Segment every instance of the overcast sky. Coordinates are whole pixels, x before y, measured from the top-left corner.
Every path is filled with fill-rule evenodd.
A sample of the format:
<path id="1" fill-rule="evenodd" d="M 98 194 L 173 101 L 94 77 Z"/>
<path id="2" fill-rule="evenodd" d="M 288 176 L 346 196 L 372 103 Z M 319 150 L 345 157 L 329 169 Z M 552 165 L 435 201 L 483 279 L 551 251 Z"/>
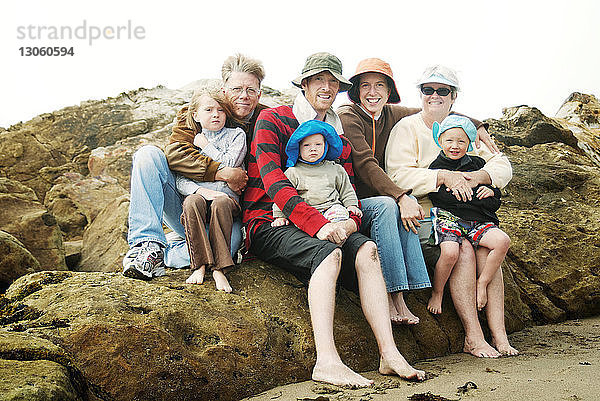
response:
<path id="1" fill-rule="evenodd" d="M 3 127 L 86 100 L 115 96 L 124 91 L 161 84 L 174 89 L 201 78 L 218 78 L 223 59 L 237 51 L 262 60 L 268 74 L 263 84 L 279 89 L 291 87 L 290 80 L 299 74 L 306 56 L 317 51 L 330 51 L 342 59 L 345 76 L 351 77 L 360 59 L 378 56 L 391 64 L 404 106 L 420 106 L 415 83 L 427 66 L 440 63 L 458 70 L 463 87 L 454 109 L 480 119 L 501 117 L 503 107 L 525 104 L 537 107 L 552 117 L 570 92 L 577 91 L 600 96 L 600 4 L 597 0 L 493 1 L 339 1 L 309 0 L 301 1 L 155 1 L 121 0 L 83 1 L 43 0 L 3 0 L 0 4 L 0 56 L 1 74 L 0 123 Z M 75 56 L 44 57 L 22 56 L 19 47 L 56 46 L 73 47 Z M 74 30 L 86 21 L 86 39 L 50 38 L 52 27 L 67 27 Z M 100 29 L 114 39 L 98 38 L 89 45 L 92 27 Z M 114 38 L 119 27 L 130 24 L 131 34 L 122 29 L 120 39 Z M 38 27 L 42 27 L 43 40 L 38 38 Z"/>

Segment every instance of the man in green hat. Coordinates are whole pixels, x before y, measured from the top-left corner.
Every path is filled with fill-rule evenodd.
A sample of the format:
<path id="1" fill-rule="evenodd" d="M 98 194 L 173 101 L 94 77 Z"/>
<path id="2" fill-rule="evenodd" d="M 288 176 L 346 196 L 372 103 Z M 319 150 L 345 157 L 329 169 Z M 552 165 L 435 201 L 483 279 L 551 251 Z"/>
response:
<path id="1" fill-rule="evenodd" d="M 348 220 L 332 223 L 302 199 L 283 173 L 287 159 L 285 147 L 294 130 L 303 122 L 315 119 L 331 124 L 339 135 L 343 135 L 341 121 L 331 107 L 339 91 L 347 91 L 352 85 L 342 74 L 342 65 L 338 58 L 328 53 L 317 53 L 308 57 L 300 75 L 291 82 L 302 90 L 293 104 L 264 110 L 260 113 L 255 127 L 248 167 L 248 185 L 244 195 L 243 218 L 247 231 L 247 248 L 251 253 L 292 273 L 302 280 L 308 281 L 308 298 L 317 356 L 312 375 L 314 380 L 340 385 L 368 386 L 374 383 L 344 365 L 336 349 L 333 336 L 333 325 L 336 284 L 339 276 L 343 285 L 359 290 L 364 314 L 375 335 L 380 351 L 380 374 L 395 374 L 407 379 L 424 380 L 425 373 L 410 366 L 397 349 L 392 334 L 386 290 L 375 243 L 358 232 L 361 220 L 359 216 L 351 213 Z M 352 180 L 354 175 L 352 167 L 350 143 L 342 136 L 343 148 L 339 160 Z M 272 210 L 273 201 L 293 224 L 274 227 Z"/>

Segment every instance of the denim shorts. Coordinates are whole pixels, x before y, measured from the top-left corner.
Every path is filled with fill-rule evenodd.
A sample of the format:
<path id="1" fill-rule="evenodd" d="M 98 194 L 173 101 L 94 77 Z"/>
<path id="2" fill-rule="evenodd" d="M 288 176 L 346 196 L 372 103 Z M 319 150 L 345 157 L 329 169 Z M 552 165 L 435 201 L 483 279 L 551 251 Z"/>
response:
<path id="1" fill-rule="evenodd" d="M 371 239 L 359 233 L 352 233 L 341 246 L 325 240 L 321 240 L 310 236 L 292 224 L 277 227 L 273 227 L 267 222 L 257 227 L 250 239 L 250 252 L 261 260 L 275 265 L 293 274 L 304 283 L 308 283 L 311 276 L 324 259 L 337 248 L 342 249 L 342 263 L 339 281 L 345 287 L 351 290 L 357 290 L 357 283 L 355 265 L 356 255 L 360 247 Z"/>

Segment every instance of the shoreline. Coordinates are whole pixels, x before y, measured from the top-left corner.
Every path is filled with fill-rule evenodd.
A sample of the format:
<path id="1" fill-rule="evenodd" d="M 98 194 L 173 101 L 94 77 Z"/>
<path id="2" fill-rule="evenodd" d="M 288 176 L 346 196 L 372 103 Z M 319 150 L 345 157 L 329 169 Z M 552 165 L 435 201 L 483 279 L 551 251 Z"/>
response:
<path id="1" fill-rule="evenodd" d="M 335 400 L 352 401 L 430 400 L 435 401 L 468 399 L 477 400 L 567 400 L 572 401 L 600 399 L 600 381 L 595 377 L 600 371 L 600 316 L 553 324 L 530 327 L 509 336 L 512 345 L 520 351 L 520 355 L 495 359 L 476 358 L 464 353 L 445 356 L 417 362 L 413 365 L 428 372 L 428 379 L 420 383 L 408 382 L 392 376 L 384 376 L 375 371 L 365 372 L 364 376 L 375 381 L 375 385 L 369 388 L 351 389 L 308 381 L 278 387 L 242 400 L 245 401 L 270 401 L 274 400 L 331 401 Z"/>

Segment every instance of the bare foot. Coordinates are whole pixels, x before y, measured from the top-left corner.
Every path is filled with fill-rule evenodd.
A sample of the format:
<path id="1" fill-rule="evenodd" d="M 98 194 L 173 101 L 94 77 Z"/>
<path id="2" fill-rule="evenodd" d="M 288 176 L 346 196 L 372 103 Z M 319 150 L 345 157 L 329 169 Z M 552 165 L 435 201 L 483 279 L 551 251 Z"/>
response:
<path id="1" fill-rule="evenodd" d="M 403 297 L 403 293 L 399 291 L 400 292 L 388 293 L 388 297 L 390 312 L 390 316 L 392 323 L 397 324 L 417 325 L 421 320 L 411 312 L 405 302 Z"/>
<path id="2" fill-rule="evenodd" d="M 217 290 L 223 291 L 227 293 L 231 293 L 232 292 L 232 288 L 229 283 L 224 273 L 220 270 L 213 270 L 212 273 L 213 278 L 215 281 Z"/>
<path id="3" fill-rule="evenodd" d="M 400 358 L 388 360 L 385 360 L 382 356 L 380 359 L 379 373 L 383 375 L 397 375 L 403 379 L 410 380 L 421 381 L 425 379 L 425 371 L 414 369 L 401 355 Z"/>
<path id="4" fill-rule="evenodd" d="M 477 357 L 486 358 L 497 358 L 501 356 L 501 354 L 484 340 L 481 340 L 481 342 L 475 342 L 471 343 L 468 339 L 465 338 L 464 346 L 463 348 L 463 352 L 472 354 Z"/>
<path id="5" fill-rule="evenodd" d="M 188 278 L 185 283 L 192 284 L 202 284 L 204 280 L 205 272 L 205 267 L 203 264 L 202 266 L 195 270 L 193 272 Z"/>
<path id="6" fill-rule="evenodd" d="M 496 342 L 494 341 L 492 342 L 495 348 L 504 356 L 515 356 L 519 354 L 518 350 L 511 346 L 507 339 L 505 341 L 499 342 L 501 341 Z"/>
<path id="7" fill-rule="evenodd" d="M 363 387 L 367 387 L 372 385 L 373 381 L 366 378 L 355 372 L 342 363 L 340 362 L 336 364 L 326 365 L 317 365 L 313 368 L 312 379 L 315 381 L 323 382 L 340 386 Z"/>
<path id="8" fill-rule="evenodd" d="M 481 284 L 478 279 L 477 284 L 477 309 L 480 311 L 486 306 L 487 302 L 487 285 Z"/>
<path id="9" fill-rule="evenodd" d="M 441 314 L 442 312 L 442 306 L 443 292 L 438 293 L 434 291 L 433 290 L 429 301 L 427 307 L 428 311 L 432 313 L 433 314 Z"/>

